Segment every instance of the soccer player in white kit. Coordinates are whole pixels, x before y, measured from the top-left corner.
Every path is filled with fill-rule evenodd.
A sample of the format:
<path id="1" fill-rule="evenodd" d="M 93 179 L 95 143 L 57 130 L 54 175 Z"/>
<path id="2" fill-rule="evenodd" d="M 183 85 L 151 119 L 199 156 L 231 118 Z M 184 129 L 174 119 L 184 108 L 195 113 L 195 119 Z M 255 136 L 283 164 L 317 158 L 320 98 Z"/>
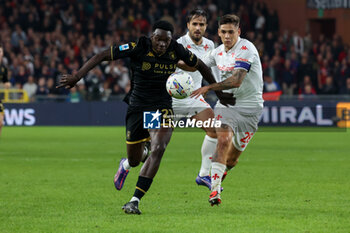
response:
<path id="1" fill-rule="evenodd" d="M 205 86 L 193 92 L 192 96 L 198 97 L 205 94 L 210 90 L 226 90 L 234 94 L 236 101 L 236 105 L 227 107 L 218 102 L 214 109 L 216 119 L 222 122 L 221 127 L 216 129 L 218 142 L 216 151 L 212 159 L 211 176 L 211 193 L 209 199 L 210 205 L 217 205 L 221 203 L 221 199 L 220 195 L 221 189 L 221 179 L 227 166 L 232 167 L 236 165 L 239 157 L 246 147 L 258 128 L 258 124 L 263 108 L 263 100 L 262 95 L 263 87 L 262 68 L 258 52 L 254 45 L 249 41 L 240 37 L 239 18 L 235 15 L 225 15 L 219 19 L 219 28 L 218 32 L 223 44 L 210 52 L 210 54 L 202 58 L 203 62 L 208 66 L 217 66 L 221 73 L 221 82 Z"/>
<path id="2" fill-rule="evenodd" d="M 207 27 L 207 14 L 204 10 L 198 9 L 194 9 L 189 14 L 187 18 L 187 24 L 188 32 L 176 41 L 192 52 L 198 57 L 200 58 L 207 54 L 215 48 L 213 41 L 203 37 Z M 214 118 L 214 113 L 210 105 L 205 100 L 202 95 L 197 98 L 191 98 L 179 99 L 173 98 L 173 108 L 176 118 L 178 119 L 185 116 L 194 119 L 202 121 Z M 211 181 L 210 174 L 211 160 L 216 148 L 217 141 L 215 129 L 213 128 L 202 128 L 206 133 L 205 137 L 203 141 L 201 150 L 202 158 L 201 167 L 198 175 L 196 178 L 196 184 L 206 186 L 211 190 Z M 188 72 L 194 81 L 194 89 L 199 89 L 202 85 L 202 76 L 198 70 L 194 72 Z M 212 71 L 216 79 L 219 77 L 219 72 L 217 68 L 213 67 Z M 182 70 L 178 68 L 177 72 Z"/>

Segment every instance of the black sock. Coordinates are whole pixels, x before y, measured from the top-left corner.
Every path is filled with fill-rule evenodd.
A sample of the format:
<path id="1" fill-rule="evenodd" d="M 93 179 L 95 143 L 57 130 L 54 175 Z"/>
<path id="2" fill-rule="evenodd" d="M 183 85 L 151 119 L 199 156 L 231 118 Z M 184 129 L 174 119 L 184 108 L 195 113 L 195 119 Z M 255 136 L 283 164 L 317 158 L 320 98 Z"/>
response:
<path id="1" fill-rule="evenodd" d="M 152 183 L 153 179 L 148 178 L 140 176 L 139 177 L 136 186 L 136 188 L 134 193 L 134 197 L 136 197 L 141 200 L 141 199 L 146 193 L 150 187 Z"/>

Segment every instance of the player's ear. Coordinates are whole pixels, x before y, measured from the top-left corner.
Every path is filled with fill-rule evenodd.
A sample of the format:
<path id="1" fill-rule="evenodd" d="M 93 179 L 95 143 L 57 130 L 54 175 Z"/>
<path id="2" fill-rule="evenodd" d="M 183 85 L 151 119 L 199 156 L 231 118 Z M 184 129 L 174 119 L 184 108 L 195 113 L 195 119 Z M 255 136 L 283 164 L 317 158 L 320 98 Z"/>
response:
<path id="1" fill-rule="evenodd" d="M 242 35 L 241 34 L 241 30 L 242 29 L 238 28 L 238 36 Z"/>
<path id="2" fill-rule="evenodd" d="M 190 26 L 190 22 L 187 22 L 187 28 L 189 31 Z"/>

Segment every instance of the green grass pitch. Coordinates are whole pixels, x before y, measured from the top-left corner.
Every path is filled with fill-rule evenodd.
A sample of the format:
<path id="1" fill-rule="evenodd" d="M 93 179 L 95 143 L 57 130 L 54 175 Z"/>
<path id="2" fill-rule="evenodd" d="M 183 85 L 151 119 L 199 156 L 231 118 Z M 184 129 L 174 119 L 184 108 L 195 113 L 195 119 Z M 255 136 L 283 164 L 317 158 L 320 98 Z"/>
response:
<path id="1" fill-rule="evenodd" d="M 159 171 L 151 188 L 140 204 L 142 216 L 125 215 L 121 209 L 122 205 L 129 201 L 134 191 L 139 168 L 132 169 L 122 191 L 116 191 L 113 184 L 113 179 L 119 159 L 126 154 L 124 128 L 120 127 L 4 127 L 0 142 L 0 232 L 124 232 L 284 232 L 350 232 L 350 133 L 318 131 L 314 132 L 292 132 L 286 129 L 274 132 L 267 132 L 263 129 L 256 134 L 243 154 L 237 167 L 231 172 L 223 183 L 222 205 L 211 207 L 208 202 L 209 191 L 202 186 L 197 186 L 195 180 L 200 164 L 200 149 L 204 133 L 200 132 L 175 132 L 166 151 Z"/>

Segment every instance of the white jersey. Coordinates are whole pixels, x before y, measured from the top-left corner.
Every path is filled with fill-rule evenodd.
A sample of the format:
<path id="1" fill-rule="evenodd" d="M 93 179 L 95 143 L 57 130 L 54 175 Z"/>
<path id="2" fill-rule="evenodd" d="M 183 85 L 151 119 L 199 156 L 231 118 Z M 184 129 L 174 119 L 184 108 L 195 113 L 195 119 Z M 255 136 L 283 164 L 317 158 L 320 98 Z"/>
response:
<path id="1" fill-rule="evenodd" d="M 207 54 L 215 48 L 213 41 L 210 40 L 204 37 L 202 37 L 203 41 L 202 40 L 202 44 L 198 45 L 195 44 L 190 37 L 188 31 L 187 34 L 181 37 L 176 41 L 181 44 L 186 48 L 190 50 L 193 53 L 199 58 L 201 59 L 203 56 Z M 202 85 L 202 76 L 199 71 L 194 71 L 196 72 L 188 72 L 191 76 L 194 82 L 194 90 L 199 89 Z M 219 72 L 216 67 L 212 67 L 212 72 L 216 80 L 218 81 L 219 76 Z M 178 68 L 177 71 L 182 70 Z"/>
<path id="2" fill-rule="evenodd" d="M 262 68 L 258 52 L 254 45 L 249 41 L 239 37 L 236 43 L 229 51 L 225 52 L 225 48 L 223 44 L 213 50 L 202 58 L 203 62 L 210 67 L 216 66 L 220 71 L 220 82 L 232 76 L 234 69 L 243 69 L 247 71 L 247 74 L 244 78 L 240 87 L 230 89 L 229 92 L 233 93 L 236 100 L 236 106 L 242 107 L 263 107 L 263 100 L 262 96 L 263 88 Z"/>

